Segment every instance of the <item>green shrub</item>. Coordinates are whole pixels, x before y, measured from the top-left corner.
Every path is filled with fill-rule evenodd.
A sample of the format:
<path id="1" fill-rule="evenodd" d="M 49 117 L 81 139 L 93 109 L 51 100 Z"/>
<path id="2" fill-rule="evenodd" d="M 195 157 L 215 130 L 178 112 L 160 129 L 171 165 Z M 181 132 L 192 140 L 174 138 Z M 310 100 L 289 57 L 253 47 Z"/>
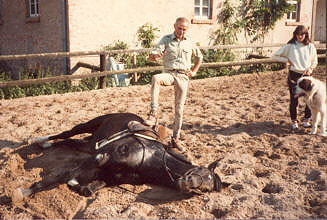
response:
<path id="1" fill-rule="evenodd" d="M 20 98 L 30 96 L 48 95 L 53 94 L 57 94 L 55 93 L 61 94 L 69 92 L 85 91 L 90 90 L 97 89 L 99 81 L 97 78 L 87 78 L 82 80 L 79 86 L 73 86 L 70 81 L 65 81 L 49 83 L 38 84 L 34 85 L 22 86 L 17 86 L 5 88 L 0 88 L 0 99 L 9 99 Z M 51 75 L 47 72 L 48 73 L 41 72 L 36 75 L 28 72 L 24 73 L 20 73 L 21 79 L 28 79 L 46 77 Z M 10 73 L 0 73 L 0 82 L 11 81 Z"/>

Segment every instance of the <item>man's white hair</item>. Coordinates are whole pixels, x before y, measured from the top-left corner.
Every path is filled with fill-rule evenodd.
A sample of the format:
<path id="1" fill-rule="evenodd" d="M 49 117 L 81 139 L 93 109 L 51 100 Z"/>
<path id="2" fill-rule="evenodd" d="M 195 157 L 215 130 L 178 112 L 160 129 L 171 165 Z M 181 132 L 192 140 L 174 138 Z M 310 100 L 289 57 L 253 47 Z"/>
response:
<path id="1" fill-rule="evenodd" d="M 189 20 L 187 18 L 183 17 L 178 17 L 175 22 L 175 24 L 178 24 L 180 22 L 185 22 L 189 23 Z"/>

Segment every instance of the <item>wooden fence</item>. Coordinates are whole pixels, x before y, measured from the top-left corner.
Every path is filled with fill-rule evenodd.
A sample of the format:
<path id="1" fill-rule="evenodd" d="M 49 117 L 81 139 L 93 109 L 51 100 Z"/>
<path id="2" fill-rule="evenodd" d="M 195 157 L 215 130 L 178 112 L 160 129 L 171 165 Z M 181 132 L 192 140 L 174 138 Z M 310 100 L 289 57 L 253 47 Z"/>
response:
<path id="1" fill-rule="evenodd" d="M 105 80 L 105 76 L 116 74 L 129 73 L 139 73 L 155 71 L 163 69 L 163 66 L 146 67 L 127 69 L 116 71 L 105 71 L 106 67 L 106 56 L 109 55 L 110 56 L 116 54 L 125 54 L 150 52 L 153 49 L 130 49 L 128 50 L 112 50 L 107 52 L 101 51 L 66 52 L 32 54 L 12 55 L 6 55 L 0 56 L 0 60 L 11 60 L 31 58 L 50 57 L 71 57 L 75 56 L 98 55 L 100 56 L 100 67 L 88 64 L 83 63 L 79 63 L 79 66 L 95 70 L 97 71 L 89 74 L 79 75 L 62 75 L 58 76 L 34 79 L 20 80 L 11 81 L 5 82 L 0 83 L 0 88 L 10 87 L 15 86 L 21 86 L 54 82 L 78 79 L 82 79 L 92 77 L 100 77 L 100 88 L 106 88 Z M 253 64 L 274 63 L 278 63 L 269 57 L 264 59 L 246 60 L 242 61 L 224 62 L 207 63 L 203 63 L 200 68 L 232 66 L 247 65 Z M 280 47 L 284 44 L 267 44 L 265 45 L 228 45 L 208 47 L 200 47 L 200 49 L 208 50 L 209 49 L 235 49 L 258 48 Z M 326 50 L 326 44 L 320 44 L 315 46 L 318 49 Z M 326 57 L 326 54 L 317 55 L 319 58 Z"/>

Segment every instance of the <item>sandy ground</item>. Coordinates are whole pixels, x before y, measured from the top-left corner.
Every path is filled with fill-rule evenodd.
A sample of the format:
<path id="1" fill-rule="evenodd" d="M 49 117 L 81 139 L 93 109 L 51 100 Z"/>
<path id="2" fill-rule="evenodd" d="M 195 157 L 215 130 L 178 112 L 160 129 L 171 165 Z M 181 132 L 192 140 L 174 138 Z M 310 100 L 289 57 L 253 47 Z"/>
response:
<path id="1" fill-rule="evenodd" d="M 108 88 L 103 90 L 26 98 L 0 101 L 0 218 L 25 218 L 162 218 L 308 218 L 327 217 L 327 138 L 317 135 L 308 135 L 309 129 L 300 128 L 297 132 L 291 131 L 288 109 L 289 100 L 285 72 L 279 72 L 195 80 L 191 81 L 184 115 L 183 134 L 190 153 L 198 165 L 207 165 L 218 158 L 222 158 L 216 170 L 222 180 L 231 184 L 221 192 L 213 192 L 186 198 L 168 189 L 146 185 L 138 186 L 124 185 L 117 187 L 102 189 L 90 197 L 82 197 L 68 189 L 66 184 L 38 193 L 18 204 L 12 205 L 11 196 L 14 189 L 21 186 L 27 187 L 39 180 L 45 175 L 53 175 L 66 169 L 70 169 L 72 162 L 78 160 L 81 153 L 62 147 L 43 150 L 36 146 L 24 144 L 25 138 L 54 134 L 69 129 L 78 123 L 85 122 L 99 115 L 116 112 L 132 112 L 144 117 L 149 110 L 150 94 L 150 86 L 135 86 L 120 88 Z M 173 116 L 173 87 L 166 87 L 161 89 L 161 124 L 169 128 L 167 135 L 171 135 Z M 319 67 L 314 74 L 323 80 L 326 69 Z M 298 119 L 303 116 L 304 105 L 302 99 Z"/>

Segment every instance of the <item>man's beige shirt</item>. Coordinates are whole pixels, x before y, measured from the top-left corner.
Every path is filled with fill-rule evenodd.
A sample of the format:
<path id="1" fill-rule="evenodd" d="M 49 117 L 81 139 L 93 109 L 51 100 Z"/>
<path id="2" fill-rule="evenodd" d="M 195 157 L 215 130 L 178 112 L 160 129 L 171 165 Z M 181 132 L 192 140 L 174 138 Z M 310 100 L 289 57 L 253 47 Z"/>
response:
<path id="1" fill-rule="evenodd" d="M 184 70 L 190 70 L 192 65 L 191 61 L 192 55 L 193 55 L 202 61 L 203 56 L 200 50 L 196 45 L 190 38 L 186 36 L 183 40 L 178 40 L 174 33 L 164 36 L 156 46 L 152 52 L 152 54 L 158 54 L 167 51 L 163 58 L 163 63 L 165 71 L 173 69 Z"/>

